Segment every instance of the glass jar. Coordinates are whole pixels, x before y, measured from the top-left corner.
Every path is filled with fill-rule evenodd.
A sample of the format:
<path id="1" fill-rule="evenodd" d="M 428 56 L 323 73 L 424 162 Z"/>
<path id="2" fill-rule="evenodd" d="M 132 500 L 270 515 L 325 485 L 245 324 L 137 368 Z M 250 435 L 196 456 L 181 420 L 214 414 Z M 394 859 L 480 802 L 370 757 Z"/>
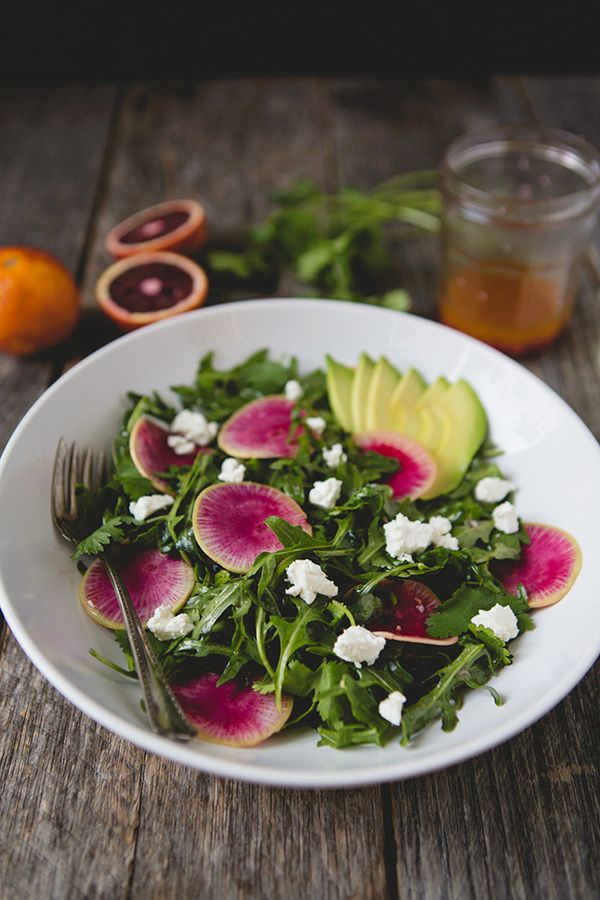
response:
<path id="1" fill-rule="evenodd" d="M 585 141 L 563 131 L 518 126 L 507 126 L 468 134 L 449 145 L 441 173 L 442 213 L 442 260 L 438 307 L 442 321 L 518 357 L 546 346 L 555 340 L 569 320 L 583 260 L 588 250 L 600 197 L 600 155 Z"/>

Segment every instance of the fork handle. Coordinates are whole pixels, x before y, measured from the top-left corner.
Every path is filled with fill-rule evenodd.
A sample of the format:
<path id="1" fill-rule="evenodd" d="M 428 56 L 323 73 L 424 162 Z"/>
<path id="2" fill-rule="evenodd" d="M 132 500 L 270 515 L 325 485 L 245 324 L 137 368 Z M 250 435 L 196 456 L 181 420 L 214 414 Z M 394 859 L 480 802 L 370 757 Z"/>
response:
<path id="1" fill-rule="evenodd" d="M 135 668 L 141 685 L 152 730 L 156 733 L 170 738 L 186 742 L 196 735 L 196 731 L 188 722 L 165 677 L 153 650 L 148 641 L 128 591 L 122 580 L 119 570 L 106 551 L 100 557 L 113 587 L 123 616 L 134 660 Z"/>

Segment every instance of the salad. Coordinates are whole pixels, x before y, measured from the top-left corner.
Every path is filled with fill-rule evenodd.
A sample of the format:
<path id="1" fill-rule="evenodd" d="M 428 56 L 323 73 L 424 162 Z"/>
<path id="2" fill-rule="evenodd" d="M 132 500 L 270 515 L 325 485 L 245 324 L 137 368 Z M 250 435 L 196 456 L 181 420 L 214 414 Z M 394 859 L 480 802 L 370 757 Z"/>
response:
<path id="1" fill-rule="evenodd" d="M 128 406 L 114 444 L 114 468 L 110 481 L 95 493 L 79 488 L 91 531 L 73 554 L 82 572 L 80 599 L 85 611 L 100 624 L 113 629 L 124 658 L 121 664 L 92 654 L 127 677 L 137 677 L 116 599 L 98 557 L 109 547 L 115 553 L 138 614 L 181 706 L 203 739 L 240 747 L 256 745 L 278 731 L 301 723 L 317 729 L 321 744 L 337 748 L 396 740 L 405 745 L 432 721 L 440 718 L 444 731 L 456 726 L 464 690 L 486 689 L 498 705 L 502 700 L 489 679 L 512 661 L 512 640 L 533 626 L 531 610 L 564 598 L 578 574 L 582 558 L 575 538 L 555 527 L 520 521 L 514 503 L 516 485 L 498 467 L 499 451 L 490 443 L 485 412 L 473 388 L 464 381 L 451 384 L 442 376 L 428 386 L 414 368 L 400 374 L 384 356 L 376 361 L 363 354 L 352 369 L 328 357 L 324 368 L 301 375 L 296 359 L 281 362 L 262 350 L 229 370 L 218 370 L 211 353 L 200 360 L 194 384 L 174 386 L 177 409 L 156 393 L 128 395 Z"/>

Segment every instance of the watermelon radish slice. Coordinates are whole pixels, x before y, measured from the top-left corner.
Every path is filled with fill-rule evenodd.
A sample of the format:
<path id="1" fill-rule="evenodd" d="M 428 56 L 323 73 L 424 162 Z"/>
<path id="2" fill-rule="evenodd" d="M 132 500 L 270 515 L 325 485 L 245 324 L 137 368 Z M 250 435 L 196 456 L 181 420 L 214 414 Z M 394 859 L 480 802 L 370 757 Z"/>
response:
<path id="1" fill-rule="evenodd" d="M 273 395 L 260 398 L 245 405 L 230 417 L 221 428 L 218 438 L 219 447 L 230 456 L 240 458 L 293 458 L 298 449 L 297 439 L 303 428 L 299 426 L 290 440 L 291 417 L 295 403 L 286 399 L 284 395 Z"/>
<path id="2" fill-rule="evenodd" d="M 516 595 L 520 582 L 527 592 L 529 607 L 539 608 L 555 604 L 564 597 L 573 585 L 581 569 L 582 557 L 580 548 L 574 537 L 559 528 L 535 523 L 524 523 L 524 527 L 530 539 L 530 544 L 524 546 L 519 560 L 498 561 L 493 564 L 493 572 L 509 593 Z"/>
<path id="3" fill-rule="evenodd" d="M 206 673 L 183 685 L 171 683 L 171 687 L 185 714 L 202 739 L 212 743 L 237 747 L 251 747 L 260 744 L 273 734 L 281 730 L 289 717 L 292 709 L 292 699 L 284 695 L 281 699 L 281 709 L 278 709 L 274 694 L 261 694 L 253 690 L 251 686 L 241 688 L 234 680 L 217 687 L 218 674 Z"/>
<path id="4" fill-rule="evenodd" d="M 398 460 L 400 469 L 386 481 L 392 487 L 394 499 L 409 497 L 414 500 L 427 492 L 435 480 L 437 472 L 436 462 L 430 454 L 418 441 L 406 435 L 383 431 L 372 431 L 355 436 L 354 441 L 363 450 L 376 452 Z"/>
<path id="5" fill-rule="evenodd" d="M 170 605 L 176 613 L 185 603 L 194 587 L 195 579 L 192 567 L 181 560 L 154 549 L 131 549 L 125 551 L 119 559 L 119 570 L 141 621 L 145 625 L 159 605 Z M 100 559 L 96 559 L 87 570 L 81 581 L 79 595 L 84 610 L 99 624 L 112 629 L 119 629 L 125 626 L 114 591 Z"/>
<path id="6" fill-rule="evenodd" d="M 132 461 L 141 475 L 149 479 L 153 486 L 164 493 L 173 493 L 169 485 L 157 476 L 158 473 L 167 471 L 171 466 L 191 466 L 198 454 L 209 452 L 206 448 L 198 447 L 194 452 L 179 455 L 168 445 L 167 440 L 171 433 L 168 427 L 158 421 L 148 416 L 142 416 L 135 422 L 130 435 L 129 448 Z"/>
<path id="7" fill-rule="evenodd" d="M 273 552 L 282 548 L 281 543 L 265 523 L 268 517 L 277 516 L 311 534 L 311 528 L 301 507 L 283 492 L 271 486 L 249 482 L 216 484 L 204 489 L 196 499 L 193 514 L 193 528 L 197 542 L 206 555 L 230 572 L 243 573 L 249 570 L 259 554 L 264 551 Z"/>
<path id="8" fill-rule="evenodd" d="M 459 638 L 455 636 L 445 639 L 437 639 L 430 636 L 426 627 L 427 618 L 437 609 L 441 602 L 434 592 L 420 582 L 408 579 L 399 579 L 394 582 L 384 581 L 383 586 L 393 591 L 396 601 L 379 617 L 368 624 L 369 630 L 381 637 L 392 640 L 441 646 L 455 644 Z"/>

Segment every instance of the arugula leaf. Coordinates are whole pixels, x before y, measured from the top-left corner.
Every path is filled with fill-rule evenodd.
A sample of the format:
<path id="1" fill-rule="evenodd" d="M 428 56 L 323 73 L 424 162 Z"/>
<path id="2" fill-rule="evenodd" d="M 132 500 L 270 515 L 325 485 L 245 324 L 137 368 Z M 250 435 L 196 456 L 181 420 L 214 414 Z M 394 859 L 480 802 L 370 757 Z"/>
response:
<path id="1" fill-rule="evenodd" d="M 442 721 L 442 730 L 451 731 L 458 722 L 457 711 L 462 703 L 459 692 L 460 686 L 481 687 L 503 662 L 492 657 L 486 644 L 478 641 L 465 642 L 460 654 L 447 665 L 440 669 L 437 674 L 437 684 L 416 702 L 404 709 L 401 722 L 402 734 L 402 743 L 406 745 L 413 736 L 422 730 L 431 721 L 439 717 Z M 498 702 L 497 695 L 493 697 Z"/>
<path id="2" fill-rule="evenodd" d="M 463 584 L 427 619 L 427 630 L 432 637 L 445 638 L 455 635 L 459 635 L 469 630 L 471 619 L 481 610 L 489 610 L 498 603 L 503 606 L 510 606 L 517 617 L 528 616 L 528 610 L 527 601 L 521 596 L 516 597 L 505 592 L 500 586 L 493 588 L 479 584 Z"/>

